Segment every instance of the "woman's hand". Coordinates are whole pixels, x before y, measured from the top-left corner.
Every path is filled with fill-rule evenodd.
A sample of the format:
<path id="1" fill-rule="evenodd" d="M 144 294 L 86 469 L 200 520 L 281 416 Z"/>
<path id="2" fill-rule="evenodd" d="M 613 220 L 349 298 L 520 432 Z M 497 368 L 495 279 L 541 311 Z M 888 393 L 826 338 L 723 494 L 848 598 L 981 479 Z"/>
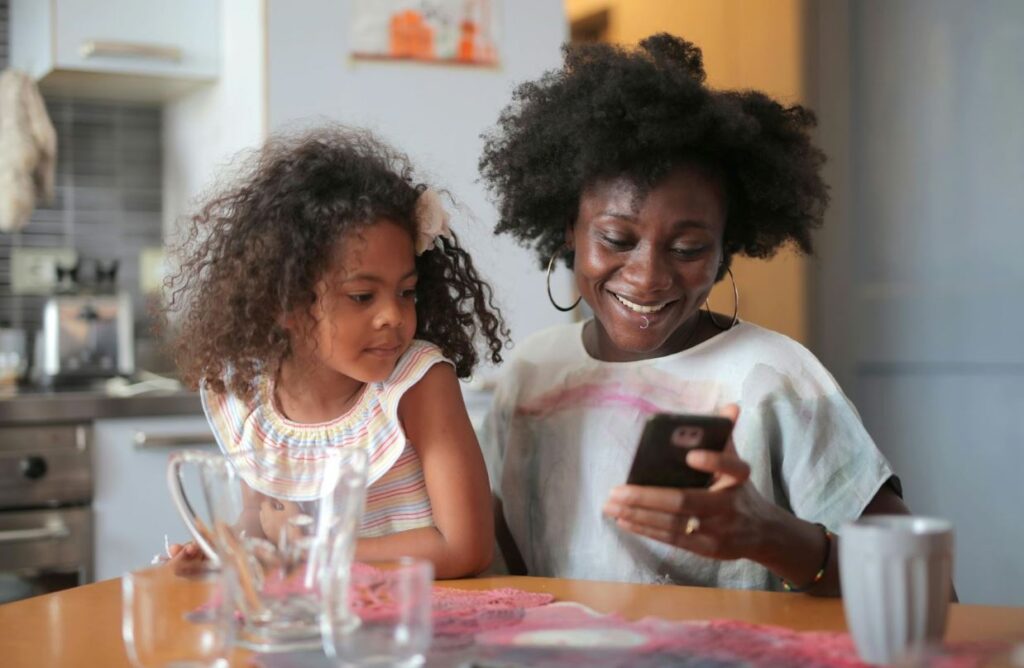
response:
<path id="1" fill-rule="evenodd" d="M 621 528 L 704 556 L 719 559 L 753 558 L 758 561 L 766 535 L 779 510 L 774 504 L 764 499 L 749 482 L 750 466 L 737 456 L 732 439 L 723 451 L 694 450 L 687 455 L 687 463 L 695 469 L 713 474 L 713 482 L 708 489 L 682 489 L 625 485 L 613 488 L 603 510 Z M 724 407 L 721 414 L 735 423 L 740 412 L 735 404 Z"/>

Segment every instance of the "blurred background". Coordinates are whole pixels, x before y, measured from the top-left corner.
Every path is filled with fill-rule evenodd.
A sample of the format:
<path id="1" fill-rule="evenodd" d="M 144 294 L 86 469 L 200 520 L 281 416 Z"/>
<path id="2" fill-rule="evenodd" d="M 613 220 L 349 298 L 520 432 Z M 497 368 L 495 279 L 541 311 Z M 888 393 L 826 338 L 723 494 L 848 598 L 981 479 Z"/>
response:
<path id="1" fill-rule="evenodd" d="M 530 253 L 490 233 L 496 215 L 476 175 L 483 133 L 492 126 L 515 85 L 557 66 L 566 40 L 630 44 L 661 30 L 682 36 L 702 47 L 710 84 L 722 88 L 754 88 L 817 111 L 832 203 L 813 258 L 785 251 L 768 261 L 738 260 L 734 266 L 743 318 L 780 331 L 807 345 L 837 377 L 903 480 L 906 500 L 915 512 L 953 519 L 957 533 L 956 586 L 965 602 L 1024 605 L 1024 423 L 1024 262 L 1024 3 L 1008 0 L 504 0 L 374 2 L 363 0 L 0 0 L 0 66 L 21 70 L 37 85 L 56 138 L 56 179 L 52 199 L 40 198 L 0 233 L 0 532 L 39 530 L 0 549 L 0 600 L 120 574 L 161 548 L 164 533 L 183 533 L 162 488 L 167 449 L 211 444 L 195 395 L 179 387 L 149 318 L 166 268 L 165 247 L 202 194 L 230 175 L 230 160 L 278 130 L 294 130 L 328 120 L 369 127 L 410 154 L 422 171 L 460 199 L 455 227 L 498 296 L 516 339 L 571 317 L 549 307 L 542 272 Z M 498 369 L 484 369 L 465 390 L 472 417 L 480 420 Z M 0 95 L 0 139 L 25 120 L 26 97 Z M 0 147 L 0 196 L 16 152 L 5 142 Z M 723 313 L 732 309 L 731 288 L 719 286 L 711 301 Z M 435 53 L 416 49 L 427 29 L 437 40 Z M 563 269 L 554 288 L 567 296 L 572 288 Z M 403 10 L 399 41 L 393 12 Z"/>

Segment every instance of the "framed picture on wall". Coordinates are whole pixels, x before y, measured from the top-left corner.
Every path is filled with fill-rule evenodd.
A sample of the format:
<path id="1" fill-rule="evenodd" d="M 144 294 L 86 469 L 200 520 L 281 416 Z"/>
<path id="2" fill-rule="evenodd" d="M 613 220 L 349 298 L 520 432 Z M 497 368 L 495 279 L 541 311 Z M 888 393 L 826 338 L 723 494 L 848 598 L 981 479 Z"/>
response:
<path id="1" fill-rule="evenodd" d="M 358 60 L 408 60 L 429 63 L 486 66 L 495 66 L 499 63 L 497 45 L 499 0 L 353 0 L 351 28 L 352 58 Z"/>

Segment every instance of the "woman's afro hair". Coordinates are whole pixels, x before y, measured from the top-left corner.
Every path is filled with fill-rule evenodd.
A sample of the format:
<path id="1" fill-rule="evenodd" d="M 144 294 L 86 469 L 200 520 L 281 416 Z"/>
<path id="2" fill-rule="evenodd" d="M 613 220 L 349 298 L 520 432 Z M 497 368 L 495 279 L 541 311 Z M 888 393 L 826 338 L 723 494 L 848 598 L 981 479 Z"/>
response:
<path id="1" fill-rule="evenodd" d="M 626 177 L 642 188 L 652 187 L 680 165 L 696 165 L 721 178 L 727 200 L 727 219 L 723 242 L 727 263 L 734 253 L 767 258 L 788 241 L 804 252 L 811 252 L 811 231 L 820 225 L 829 195 L 820 174 L 825 157 L 808 136 L 816 121 L 812 112 L 799 106 L 786 107 L 758 91 L 715 91 L 706 85 L 701 51 L 693 44 L 664 33 L 647 38 L 633 49 L 603 44 L 564 47 L 564 66 L 518 86 L 494 129 L 484 135 L 485 145 L 479 166 L 483 178 L 499 209 L 498 233 L 507 233 L 536 251 L 542 264 L 561 251 L 567 226 L 575 222 L 581 193 L 590 185 L 602 179 Z"/>

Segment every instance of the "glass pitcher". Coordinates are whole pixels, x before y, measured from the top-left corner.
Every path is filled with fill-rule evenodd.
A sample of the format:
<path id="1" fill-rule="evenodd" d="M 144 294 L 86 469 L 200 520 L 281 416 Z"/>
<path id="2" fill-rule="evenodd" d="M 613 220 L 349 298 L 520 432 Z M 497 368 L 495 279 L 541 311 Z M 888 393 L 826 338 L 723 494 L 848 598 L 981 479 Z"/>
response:
<path id="1" fill-rule="evenodd" d="M 321 585 L 329 575 L 328 569 L 349 569 L 364 508 L 368 457 L 363 449 L 304 447 L 280 448 L 267 447 L 226 454 L 183 450 L 170 456 L 168 480 L 173 500 L 195 540 L 210 559 L 228 571 L 231 595 L 242 620 L 236 637 L 239 645 L 259 651 L 285 651 L 319 646 Z M 198 466 L 205 513 L 195 513 L 194 500 L 187 497 L 182 477 L 186 466 Z"/>

